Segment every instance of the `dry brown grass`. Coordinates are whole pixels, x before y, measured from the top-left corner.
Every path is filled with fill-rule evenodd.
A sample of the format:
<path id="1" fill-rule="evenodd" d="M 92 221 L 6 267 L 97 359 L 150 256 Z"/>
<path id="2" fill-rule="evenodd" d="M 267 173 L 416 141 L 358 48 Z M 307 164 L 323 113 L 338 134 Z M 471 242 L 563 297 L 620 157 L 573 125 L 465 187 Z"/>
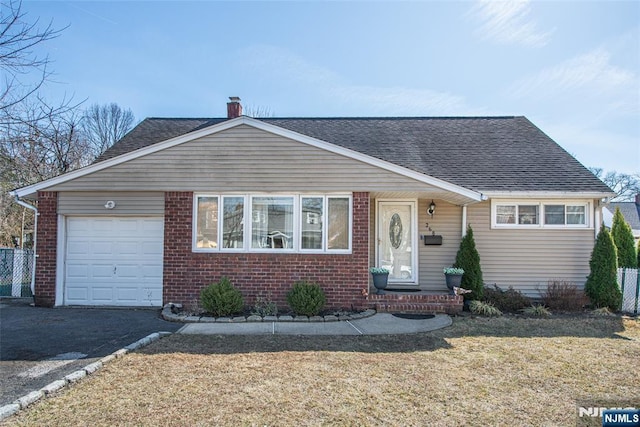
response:
<path id="1" fill-rule="evenodd" d="M 507 317 L 489 318 L 456 318 L 452 327 L 431 333 L 397 336 L 328 337 L 274 336 L 171 336 L 114 362 L 92 377 L 6 421 L 6 425 L 95 426 L 114 425 L 241 426 L 340 425 L 575 425 L 576 400 L 617 399 L 640 395 L 640 327 L 636 319 L 577 317 L 534 319 Z"/>

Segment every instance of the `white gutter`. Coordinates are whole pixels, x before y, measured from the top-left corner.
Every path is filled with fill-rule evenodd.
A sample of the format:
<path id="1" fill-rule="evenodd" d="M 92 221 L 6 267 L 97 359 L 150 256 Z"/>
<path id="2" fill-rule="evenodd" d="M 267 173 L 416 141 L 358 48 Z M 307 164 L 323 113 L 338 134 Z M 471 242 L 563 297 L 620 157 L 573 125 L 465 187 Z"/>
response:
<path id="1" fill-rule="evenodd" d="M 32 205 L 21 200 L 18 195 L 13 192 L 12 193 L 14 196 L 16 203 L 26 208 L 34 211 L 34 225 L 33 246 L 33 250 L 34 254 L 33 257 L 32 274 L 30 287 L 33 295 L 35 295 L 35 278 L 36 266 L 37 254 L 36 250 L 37 244 L 37 226 L 39 213 L 36 207 Z M 21 238 L 21 243 L 24 239 L 24 232 Z"/>

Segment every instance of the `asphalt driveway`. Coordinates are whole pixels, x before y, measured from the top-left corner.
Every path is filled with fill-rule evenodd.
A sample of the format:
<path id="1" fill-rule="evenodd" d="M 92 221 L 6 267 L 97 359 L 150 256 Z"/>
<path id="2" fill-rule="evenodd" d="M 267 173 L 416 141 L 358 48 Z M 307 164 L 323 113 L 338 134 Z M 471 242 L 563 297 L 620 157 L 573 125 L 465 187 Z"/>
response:
<path id="1" fill-rule="evenodd" d="M 0 406 L 10 403 L 22 396 L 93 362 L 154 332 L 165 331 L 174 332 L 184 325 L 163 320 L 159 317 L 160 309 L 113 309 L 91 308 L 43 308 L 30 306 L 32 299 L 0 299 Z"/>

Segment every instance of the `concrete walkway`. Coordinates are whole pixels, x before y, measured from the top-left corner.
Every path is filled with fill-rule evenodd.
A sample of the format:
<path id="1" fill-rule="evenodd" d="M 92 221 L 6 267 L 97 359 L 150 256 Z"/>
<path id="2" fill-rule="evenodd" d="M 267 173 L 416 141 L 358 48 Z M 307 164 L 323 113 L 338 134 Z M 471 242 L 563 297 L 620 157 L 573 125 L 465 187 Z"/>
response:
<path id="1" fill-rule="evenodd" d="M 452 325 L 452 320 L 448 315 L 439 314 L 430 319 L 410 319 L 400 318 L 388 313 L 378 313 L 372 316 L 360 319 L 334 322 L 259 322 L 237 323 L 188 323 L 176 332 L 181 334 L 244 335 L 262 335 L 269 334 L 292 335 L 370 335 L 393 334 L 408 334 L 432 331 Z"/>

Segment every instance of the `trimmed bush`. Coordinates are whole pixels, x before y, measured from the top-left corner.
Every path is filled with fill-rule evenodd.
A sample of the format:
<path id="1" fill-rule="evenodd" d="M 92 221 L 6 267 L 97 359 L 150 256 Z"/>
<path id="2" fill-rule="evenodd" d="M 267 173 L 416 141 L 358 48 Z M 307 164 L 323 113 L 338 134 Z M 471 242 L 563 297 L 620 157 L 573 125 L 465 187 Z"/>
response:
<path id="1" fill-rule="evenodd" d="M 324 293 L 318 284 L 301 281 L 294 284 L 292 289 L 288 292 L 286 297 L 289 305 L 296 315 L 315 316 L 319 314 L 326 304 L 326 298 Z"/>
<path id="2" fill-rule="evenodd" d="M 543 292 L 541 292 L 544 304 L 552 310 L 557 311 L 582 311 L 589 301 L 584 291 L 578 288 L 575 283 L 563 280 L 552 280 L 548 282 L 547 289 Z"/>
<path id="3" fill-rule="evenodd" d="M 207 312 L 212 314 L 217 317 L 230 316 L 228 315 L 239 313 L 243 310 L 244 306 L 243 298 L 241 292 L 235 288 L 227 277 L 222 277 L 218 283 L 214 283 L 201 290 L 201 303 L 203 307 Z"/>
<path id="4" fill-rule="evenodd" d="M 462 238 L 453 267 L 464 269 L 464 274 L 462 278 L 461 287 L 473 291 L 464 295 L 465 300 L 481 300 L 483 293 L 483 280 L 479 254 L 476 248 L 471 225 L 467 225 L 466 235 Z"/>
<path id="5" fill-rule="evenodd" d="M 616 247 L 617 251 L 618 268 L 636 268 L 638 265 L 638 260 L 632 230 L 629 224 L 625 220 L 619 208 L 616 208 L 611 229 L 611 236 Z"/>
<path id="6" fill-rule="evenodd" d="M 622 302 L 622 296 L 617 281 L 617 268 L 616 249 L 610 234 L 603 224 L 600 229 L 591 256 L 590 263 L 590 272 L 585 285 L 585 291 L 591 302 L 596 308 L 607 307 L 614 311 L 619 310 Z"/>
<path id="7" fill-rule="evenodd" d="M 518 291 L 510 287 L 506 291 L 495 285 L 491 288 L 485 286 L 483 293 L 483 301 L 493 305 L 503 312 L 509 312 L 514 313 L 522 309 L 531 305 L 530 299 Z"/>

